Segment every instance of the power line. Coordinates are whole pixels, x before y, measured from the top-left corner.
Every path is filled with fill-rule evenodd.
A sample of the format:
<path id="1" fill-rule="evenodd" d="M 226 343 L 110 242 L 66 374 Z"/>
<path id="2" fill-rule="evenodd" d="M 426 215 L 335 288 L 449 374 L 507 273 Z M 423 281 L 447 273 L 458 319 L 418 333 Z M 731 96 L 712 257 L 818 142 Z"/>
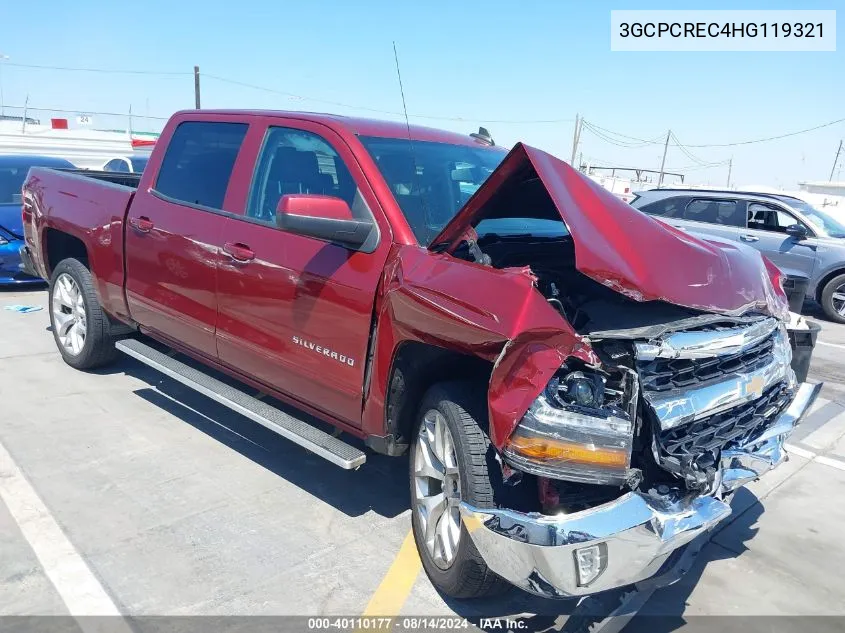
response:
<path id="1" fill-rule="evenodd" d="M 636 142 L 624 141 L 619 139 L 615 139 L 602 131 L 604 129 L 596 126 L 585 120 L 583 124 L 590 132 L 600 139 L 610 144 L 620 147 L 631 149 L 644 147 L 655 143 L 652 141 L 643 140 Z"/>
<path id="2" fill-rule="evenodd" d="M 66 71 L 114 74 L 149 75 L 174 76 L 190 75 L 192 72 L 168 71 L 127 70 L 115 69 L 91 68 L 40 65 L 13 63 L 8 62 L 3 62 L 4 66 L 16 67 L 33 69 Z"/>
<path id="3" fill-rule="evenodd" d="M 591 122 L 586 122 L 587 125 L 592 128 L 594 132 L 600 130 L 607 135 L 612 135 L 632 140 L 638 142 L 638 144 L 631 144 L 632 147 L 635 147 L 660 144 L 664 139 L 662 134 L 652 139 L 644 139 L 623 134 L 608 129 Z"/>
<path id="4" fill-rule="evenodd" d="M 803 134 L 807 133 L 845 122 L 845 118 L 838 119 L 800 130 L 762 138 L 734 142 L 726 143 L 688 144 L 687 142 L 686 147 L 700 148 L 717 147 L 732 147 L 766 142 Z M 616 136 L 639 141 L 644 144 L 655 144 L 654 142 L 627 135 L 602 128 L 596 125 L 584 122 L 595 134 L 597 129 Z M 637 144 L 623 144 L 616 138 L 617 143 L 621 146 L 630 147 L 637 147 Z"/>
<path id="5" fill-rule="evenodd" d="M 845 118 L 839 119 L 801 130 L 764 138 L 731 143 L 717 144 L 709 144 L 687 145 L 690 147 L 728 147 L 758 143 L 771 141 L 798 135 L 810 132 L 837 124 L 845 121 Z"/>
<path id="6" fill-rule="evenodd" d="M 108 112 L 94 111 L 86 109 L 80 109 L 74 110 L 44 107 L 35 107 L 26 105 L 27 112 L 45 112 L 65 114 L 81 114 L 110 116 L 125 117 L 130 116 L 129 111 L 120 113 L 116 112 Z M 169 117 L 146 115 L 131 113 L 132 118 L 147 119 L 151 119 L 167 121 Z M 5 104 L 5 108 L 23 110 L 24 106 L 16 105 L 18 106 Z"/>
<path id="7" fill-rule="evenodd" d="M 679 167 L 667 167 L 666 171 L 684 172 L 711 169 L 724 166 L 730 163 L 730 159 L 717 163 L 705 165 L 690 165 Z"/>
<path id="8" fill-rule="evenodd" d="M 671 133 L 671 137 L 674 139 L 676 147 L 682 151 L 690 160 L 702 167 L 707 167 L 719 165 L 727 163 L 729 159 L 721 161 L 707 161 L 696 156 L 686 149 L 674 133 Z"/>

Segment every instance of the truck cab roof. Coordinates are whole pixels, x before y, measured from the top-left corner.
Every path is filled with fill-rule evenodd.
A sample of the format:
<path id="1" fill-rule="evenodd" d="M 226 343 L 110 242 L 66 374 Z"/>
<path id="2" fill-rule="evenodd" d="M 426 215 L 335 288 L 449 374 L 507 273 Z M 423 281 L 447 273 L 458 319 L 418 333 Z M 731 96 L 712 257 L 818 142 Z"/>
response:
<path id="1" fill-rule="evenodd" d="M 195 110 L 186 110 L 175 113 L 174 117 L 189 118 L 199 115 L 211 115 L 240 116 L 246 119 L 257 117 L 275 117 L 307 121 L 322 124 L 338 132 L 346 132 L 358 136 L 392 138 L 466 145 L 474 146 L 487 144 L 472 137 L 468 134 L 462 134 L 413 124 L 409 125 L 402 121 L 389 121 L 324 113 L 272 110 L 204 109 L 199 111 Z"/>

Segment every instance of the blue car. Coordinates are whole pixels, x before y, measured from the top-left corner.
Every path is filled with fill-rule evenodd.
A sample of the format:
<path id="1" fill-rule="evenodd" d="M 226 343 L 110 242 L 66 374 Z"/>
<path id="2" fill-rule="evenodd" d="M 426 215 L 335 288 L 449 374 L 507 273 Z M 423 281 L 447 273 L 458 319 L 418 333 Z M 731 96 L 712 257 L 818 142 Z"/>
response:
<path id="1" fill-rule="evenodd" d="M 74 168 L 73 164 L 64 159 L 35 155 L 0 155 L 0 286 L 44 282 L 39 278 L 22 273 L 19 249 L 23 246 L 23 231 L 21 214 L 22 208 L 21 189 L 30 167 Z"/>

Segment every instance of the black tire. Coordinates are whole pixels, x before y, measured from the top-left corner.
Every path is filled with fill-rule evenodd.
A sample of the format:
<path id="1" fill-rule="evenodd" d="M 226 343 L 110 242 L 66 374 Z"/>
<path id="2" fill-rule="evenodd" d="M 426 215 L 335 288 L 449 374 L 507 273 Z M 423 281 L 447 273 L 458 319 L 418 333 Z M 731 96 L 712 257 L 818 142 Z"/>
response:
<path id="1" fill-rule="evenodd" d="M 845 285 L 845 273 L 835 277 L 828 282 L 823 289 L 820 297 L 822 309 L 827 317 L 831 320 L 838 323 L 845 323 L 845 315 L 839 313 L 834 306 L 833 294 L 839 288 Z"/>
<path id="2" fill-rule="evenodd" d="M 448 382 L 433 385 L 423 397 L 412 436 L 409 465 L 412 506 L 414 502 L 414 462 L 421 424 L 426 413 L 434 408 L 443 415 L 453 439 L 461 486 L 461 500 L 480 508 L 496 508 L 491 476 L 501 477 L 497 467 L 492 457 L 495 451 L 491 446 L 486 430 L 487 409 L 484 391 L 477 384 L 461 382 Z M 510 587 L 509 583 L 492 572 L 482 558 L 462 522 L 458 547 L 452 565 L 446 570 L 439 568 L 427 550 L 418 522 L 416 509 L 412 507 L 412 524 L 416 545 L 425 571 L 435 588 L 448 596 L 458 599 L 477 598 L 499 594 Z"/>
<path id="3" fill-rule="evenodd" d="M 51 328 L 57 346 L 65 362 L 76 369 L 87 370 L 103 366 L 115 360 L 118 353 L 114 346 L 114 340 L 110 332 L 110 320 L 100 305 L 95 291 L 91 274 L 87 267 L 77 259 L 70 258 L 61 261 L 55 268 L 51 276 L 49 290 L 49 301 Z M 54 315 L 53 302 L 56 281 L 64 273 L 73 279 L 80 291 L 85 311 L 85 339 L 80 351 L 75 354 L 66 349 L 59 339 L 59 334 Z"/>

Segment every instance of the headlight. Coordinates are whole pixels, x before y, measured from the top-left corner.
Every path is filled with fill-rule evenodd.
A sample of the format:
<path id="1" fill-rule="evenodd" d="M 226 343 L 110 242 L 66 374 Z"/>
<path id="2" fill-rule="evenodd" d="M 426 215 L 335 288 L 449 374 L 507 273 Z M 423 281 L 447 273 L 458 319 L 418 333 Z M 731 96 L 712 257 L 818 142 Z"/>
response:
<path id="1" fill-rule="evenodd" d="M 575 371 L 553 379 L 544 392 L 535 400 L 506 444 L 504 450 L 504 458 L 518 469 L 541 476 L 578 482 L 608 485 L 622 484 L 628 480 L 636 414 L 637 381 L 634 373 L 625 374 L 618 388 L 606 389 L 604 378 L 597 373 L 589 371 Z M 606 402 L 605 396 L 612 391 L 612 402 Z"/>

